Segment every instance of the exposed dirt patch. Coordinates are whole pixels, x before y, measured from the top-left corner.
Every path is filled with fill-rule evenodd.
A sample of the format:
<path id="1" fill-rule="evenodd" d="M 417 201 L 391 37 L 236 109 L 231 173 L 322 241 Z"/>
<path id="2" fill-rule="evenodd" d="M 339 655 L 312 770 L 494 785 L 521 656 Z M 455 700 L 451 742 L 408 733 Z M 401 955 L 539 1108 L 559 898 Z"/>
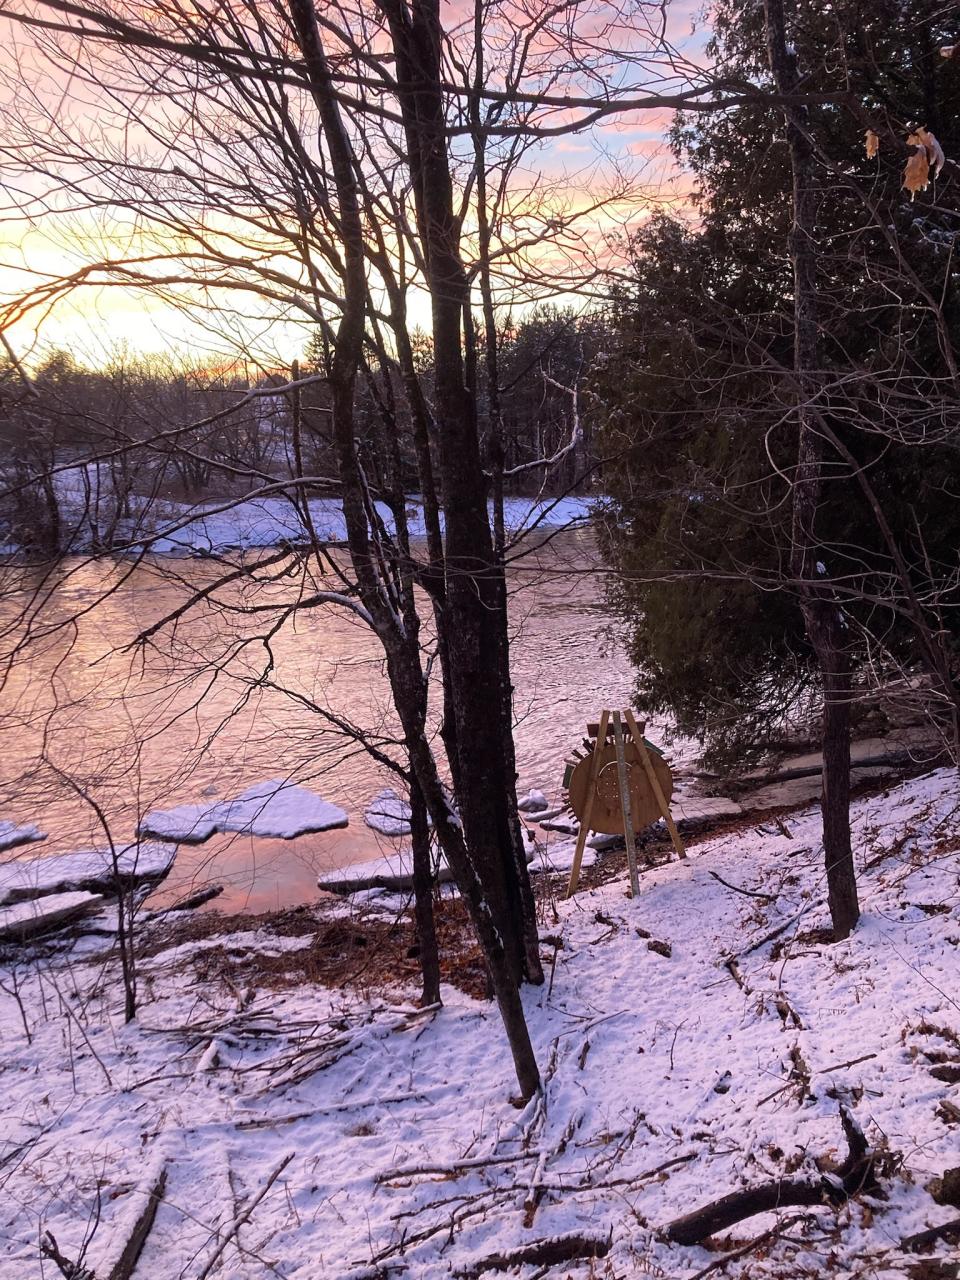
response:
<path id="1" fill-rule="evenodd" d="M 240 992 L 252 988 L 276 988 L 317 984 L 336 989 L 352 989 L 366 993 L 400 985 L 416 984 L 419 977 L 419 951 L 414 926 L 405 907 L 399 907 L 394 918 L 361 907 L 347 916 L 329 914 L 323 903 L 253 916 L 207 912 L 154 927 L 144 937 L 138 955 L 145 960 L 175 946 L 223 938 L 222 945 L 207 946 L 187 955 L 181 962 L 185 972 L 201 983 L 219 982 Z M 458 899 L 444 899 L 435 903 L 436 923 L 443 980 L 480 999 L 487 995 L 486 971 L 464 907 Z M 308 945 L 290 949 L 271 949 L 271 938 L 310 937 Z M 237 934 L 260 933 L 262 946 L 237 945 L 233 940 Z"/>

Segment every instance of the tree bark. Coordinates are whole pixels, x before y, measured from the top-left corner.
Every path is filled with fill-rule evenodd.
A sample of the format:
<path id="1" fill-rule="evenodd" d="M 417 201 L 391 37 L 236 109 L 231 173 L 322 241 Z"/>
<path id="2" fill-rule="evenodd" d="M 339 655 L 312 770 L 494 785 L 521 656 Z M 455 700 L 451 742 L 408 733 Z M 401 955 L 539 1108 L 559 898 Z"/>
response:
<path id="1" fill-rule="evenodd" d="M 509 683 L 509 667 L 502 640 L 503 598 L 487 512 L 487 484 L 481 461 L 472 371 L 464 365 L 463 320 L 470 307 L 470 288 L 461 257 L 448 155 L 440 56 L 441 31 L 438 0 L 415 0 L 409 5 L 380 0 L 390 22 L 397 62 L 398 95 L 404 120 L 419 236 L 423 245 L 427 281 L 431 297 L 441 481 L 446 528 L 445 561 L 445 636 L 458 765 L 453 769 L 466 842 L 516 980 L 542 981 L 532 897 L 526 864 L 521 852 L 511 751 L 505 749 L 505 733 L 513 733 L 503 694 Z"/>
<path id="2" fill-rule="evenodd" d="M 490 266 L 491 232 L 487 203 L 486 142 L 479 92 L 484 85 L 483 0 L 475 0 L 474 23 L 475 75 L 470 110 L 476 161 L 479 280 L 483 318 L 488 411 L 487 434 L 487 456 L 491 479 L 498 634 L 499 691 L 501 702 L 501 730 L 505 776 L 510 787 L 509 814 L 513 856 L 517 869 L 517 885 L 521 895 L 523 942 L 526 975 L 537 974 L 542 982 L 535 901 L 529 877 L 522 828 L 516 803 L 517 768 L 513 726 L 513 688 L 510 666 L 510 646 L 505 554 L 504 469 L 503 429 L 499 380 L 499 343 Z"/>
<path id="3" fill-rule="evenodd" d="M 419 784 L 415 777 L 411 782 L 409 796 L 411 815 L 411 837 L 413 856 L 413 881 L 416 927 L 422 983 L 422 1003 L 427 1006 L 441 1003 L 439 958 L 434 916 L 433 895 L 434 880 L 431 867 L 429 826 L 426 807 Z"/>
<path id="4" fill-rule="evenodd" d="M 539 1074 L 518 990 L 518 968 L 501 926 L 503 896 L 494 899 L 490 882 L 481 881 L 474 867 L 485 863 L 481 853 L 469 856 L 460 830 L 449 811 L 432 752 L 424 732 L 426 693 L 417 640 L 403 626 L 387 584 L 378 575 L 368 530 L 364 483 L 358 459 L 354 417 L 354 389 L 362 355 L 367 294 L 363 225 L 353 153 L 340 114 L 312 0 L 289 0 L 291 15 L 321 121 L 337 191 L 340 232 L 344 247 L 343 302 L 329 373 L 332 396 L 332 420 L 351 561 L 363 602 L 384 647 L 392 693 L 404 732 L 405 747 L 438 836 L 466 904 L 484 954 L 510 1046 L 522 1095 L 528 1098 L 539 1085 Z M 446 403 L 456 401 L 451 373 L 449 298 L 440 289 L 441 297 L 435 300 L 435 326 L 445 335 Z M 455 696 L 462 696 L 462 684 L 476 674 L 470 665 L 472 632 L 467 627 L 459 653 L 451 655 L 451 672 L 459 672 L 461 688 L 454 687 Z M 484 778 L 496 759 L 487 759 L 481 742 L 467 758 L 472 779 Z M 468 528 L 476 529 L 475 502 L 468 512 Z M 414 156 L 410 158 L 413 172 L 423 172 Z M 441 278 L 450 265 L 441 255 Z M 462 595 L 464 577 L 453 575 Z M 447 171 L 447 195 L 452 209 L 452 195 Z M 459 319 L 453 321 L 459 343 Z"/>
<path id="5" fill-rule="evenodd" d="M 823 438 L 817 423 L 818 328 L 815 231 L 816 215 L 812 148 L 807 136 L 805 108 L 785 105 L 784 111 L 793 182 L 793 221 L 790 244 L 794 278 L 794 366 L 797 400 L 798 458 L 793 490 L 791 573 L 797 583 L 806 630 L 820 667 L 823 692 L 823 784 L 821 804 L 829 905 L 836 940 L 846 938 L 858 922 L 859 908 L 849 826 L 851 670 L 845 620 L 825 581 L 827 552 L 818 546 L 816 526 L 822 486 Z M 783 0 L 764 0 L 769 61 L 778 91 L 785 96 L 799 93 L 801 85 L 796 56 L 787 40 Z"/>

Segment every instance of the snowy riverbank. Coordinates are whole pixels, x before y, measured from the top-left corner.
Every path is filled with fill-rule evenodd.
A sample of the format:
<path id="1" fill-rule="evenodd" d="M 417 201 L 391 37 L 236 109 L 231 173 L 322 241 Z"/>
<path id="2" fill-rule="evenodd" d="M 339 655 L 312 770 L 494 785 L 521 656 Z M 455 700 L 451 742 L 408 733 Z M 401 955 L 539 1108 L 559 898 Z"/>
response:
<path id="1" fill-rule="evenodd" d="M 175 502 L 133 495 L 127 500 L 131 514 L 117 517 L 111 489 L 83 483 L 81 467 L 58 473 L 57 487 L 61 508 L 64 553 L 75 554 L 101 550 L 108 529 L 110 545 L 117 551 L 146 549 L 157 555 L 214 555 L 229 551 L 262 548 L 307 541 L 310 535 L 301 512 L 288 494 L 271 494 L 192 503 Z M 513 536 L 528 532 L 582 527 L 590 521 L 590 499 L 584 497 L 505 498 L 505 524 Z M 339 497 L 309 498 L 310 522 L 317 537 L 324 542 L 346 542 L 346 526 Z M 421 499 L 411 495 L 406 510 L 409 535 L 415 539 L 427 536 Z M 7 555 L 17 550 L 17 531 L 0 529 L 0 551 Z M 374 504 L 386 530 L 394 532 L 394 517 L 385 502 Z M 281 492 L 283 484 L 279 481 L 270 487 Z"/>
<path id="2" fill-rule="evenodd" d="M 827 920 L 816 809 L 797 810 L 779 825 L 751 822 L 691 847 L 689 860 L 648 870 L 638 900 L 628 899 L 624 878 L 542 906 L 547 985 L 524 994 L 545 1082 L 544 1094 L 521 1111 L 510 1105 L 514 1081 L 495 1009 L 447 986 L 441 1011 L 416 1011 L 409 977 L 388 990 L 360 977 L 344 988 L 308 980 L 314 934 L 269 925 L 184 942 L 171 923 L 142 937 L 140 1018 L 124 1028 L 118 983 L 102 937 L 81 939 L 71 952 L 0 972 L 5 1116 L 0 1154 L 0 1276 L 28 1280 L 43 1276 L 37 1241 L 49 1229 L 63 1254 L 107 1277 L 147 1187 L 166 1169 L 159 1209 L 134 1276 L 140 1280 L 201 1276 L 330 1278 L 518 1275 L 694 1277 L 721 1255 L 666 1242 L 657 1231 L 677 1216 L 730 1191 L 785 1175 L 818 1177 L 846 1151 L 838 1110 L 845 1101 L 871 1143 L 890 1155 L 879 1164 L 887 1198 L 785 1212 L 792 1224 L 725 1268 L 732 1277 L 904 1277 L 919 1258 L 901 1249 L 900 1239 L 958 1215 L 927 1190 L 958 1158 L 957 1076 L 960 1072 L 960 787 L 955 773 L 943 769 L 855 803 L 855 845 L 864 915 L 853 937 L 838 945 L 821 940 Z M 512 1251 L 577 1234 L 598 1257 L 557 1267 L 508 1265 Z M 723 1232 L 733 1250 L 775 1224 L 768 1214 Z M 351 932 L 349 904 L 332 904 L 323 927 Z M 956 1256 L 942 1240 L 934 1255 Z"/>

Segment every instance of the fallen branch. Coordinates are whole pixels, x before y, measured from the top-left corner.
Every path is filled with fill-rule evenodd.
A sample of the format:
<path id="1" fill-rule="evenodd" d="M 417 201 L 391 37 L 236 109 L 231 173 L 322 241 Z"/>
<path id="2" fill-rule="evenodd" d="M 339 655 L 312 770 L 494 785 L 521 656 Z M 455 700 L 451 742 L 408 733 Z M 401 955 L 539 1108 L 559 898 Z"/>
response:
<path id="1" fill-rule="evenodd" d="M 956 1236 L 960 1242 L 960 1218 L 955 1218 L 936 1226 L 932 1227 L 908 1237 L 901 1239 L 900 1247 L 907 1251 L 922 1250 L 932 1245 L 941 1239 Z"/>
<path id="2" fill-rule="evenodd" d="M 413 873 L 400 873 L 383 873 L 336 878 L 322 877 L 318 882 L 318 886 L 321 890 L 339 895 L 350 895 L 355 893 L 375 890 L 397 894 L 413 891 Z M 435 881 L 439 884 L 453 883 L 453 874 L 447 865 L 441 865 L 436 872 Z"/>
<path id="3" fill-rule="evenodd" d="M 443 1164 L 406 1165 L 378 1174 L 375 1179 L 376 1184 L 381 1184 L 399 1179 L 420 1176 L 438 1175 L 447 1177 L 454 1173 L 473 1170 L 501 1164 L 513 1163 L 538 1158 L 538 1153 L 534 1151 L 470 1158 Z"/>
<path id="4" fill-rule="evenodd" d="M 815 1075 L 824 1074 L 838 1071 L 877 1057 L 877 1052 L 871 1052 L 843 1062 L 818 1069 L 811 1074 Z"/>
<path id="5" fill-rule="evenodd" d="M 48 1230 L 43 1233 L 40 1239 L 40 1252 L 42 1257 L 49 1258 L 56 1266 L 65 1280 L 96 1280 L 94 1273 L 87 1268 L 63 1255 L 52 1232 Z"/>
<path id="6" fill-rule="evenodd" d="M 741 951 L 733 958 L 739 958 L 753 953 L 775 939 L 800 920 L 811 907 L 808 905 L 769 932 L 763 935 L 757 940 Z"/>
<path id="7" fill-rule="evenodd" d="M 850 770 L 888 766 L 895 768 L 921 766 L 926 769 L 935 767 L 947 754 L 945 749 L 939 748 L 921 761 L 909 751 L 905 750 L 854 759 L 850 762 Z M 800 766 L 753 777 L 730 780 L 728 784 L 732 789 L 743 789 L 748 792 L 768 785 L 821 775 L 823 771 L 823 764 Z"/>
<path id="8" fill-rule="evenodd" d="M 224 886 L 220 884 L 214 884 L 199 890 L 171 904 L 147 913 L 144 917 L 144 921 L 152 921 L 163 917 L 171 913 L 196 909 L 219 896 L 224 892 Z"/>
<path id="9" fill-rule="evenodd" d="M 683 1245 L 695 1245 L 722 1230 L 755 1215 L 789 1206 L 841 1205 L 860 1192 L 879 1192 L 873 1157 L 863 1132 L 845 1105 L 841 1105 L 840 1115 L 848 1145 L 848 1156 L 837 1171 L 818 1178 L 779 1179 L 729 1194 L 673 1221 L 663 1231 L 670 1240 Z"/>
<path id="10" fill-rule="evenodd" d="M 248 1222 L 254 1211 L 267 1194 L 274 1183 L 286 1167 L 294 1158 L 296 1152 L 289 1152 L 270 1174 L 265 1184 L 245 1209 L 237 1216 L 224 1234 L 217 1247 L 198 1276 L 198 1280 L 205 1280 L 219 1260 L 227 1246 L 243 1225 Z"/>
<path id="11" fill-rule="evenodd" d="M 158 1164 L 157 1172 L 149 1177 L 138 1193 L 140 1201 L 121 1252 L 109 1273 L 109 1280 L 129 1280 L 136 1266 L 165 1190 L 167 1176 L 166 1161 Z"/>
<path id="12" fill-rule="evenodd" d="M 741 990 L 746 994 L 751 994 L 751 989 L 747 984 L 740 970 L 736 957 L 730 957 L 724 961 L 723 966 L 727 971 Z"/>
<path id="13" fill-rule="evenodd" d="M 734 884 L 726 880 L 716 872 L 709 869 L 707 874 L 729 889 L 742 895 L 770 902 L 774 901 L 778 895 L 747 889 Z"/>
<path id="14" fill-rule="evenodd" d="M 573 1234 L 535 1241 L 508 1252 L 491 1254 L 453 1273 L 462 1280 L 475 1280 L 489 1270 L 505 1271 L 521 1265 L 538 1265 L 553 1266 L 580 1260 L 605 1257 L 610 1251 L 612 1236 L 595 1237 Z"/>

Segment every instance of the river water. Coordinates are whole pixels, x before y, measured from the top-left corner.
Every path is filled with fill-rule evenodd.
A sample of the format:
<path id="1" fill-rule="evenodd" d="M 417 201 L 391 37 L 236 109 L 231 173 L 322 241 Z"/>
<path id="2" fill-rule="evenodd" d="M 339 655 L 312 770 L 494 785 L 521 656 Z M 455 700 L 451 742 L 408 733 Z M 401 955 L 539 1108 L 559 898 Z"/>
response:
<path id="1" fill-rule="evenodd" d="M 332 606 L 288 612 L 302 589 L 298 579 L 224 586 L 159 631 L 145 648 L 130 641 L 216 582 L 225 567 L 212 560 L 157 557 L 139 562 L 68 561 L 51 579 L 37 572 L 10 584 L 0 604 L 0 644 L 8 662 L 0 698 L 0 817 L 35 822 L 50 835 L 40 850 L 54 852 L 104 845 L 104 820 L 118 843 L 131 839 L 139 819 L 150 810 L 229 797 L 257 782 L 284 776 L 311 788 L 348 811 L 349 827 L 286 841 L 234 835 L 216 837 L 200 847 L 182 846 L 166 892 L 174 896 L 193 883 L 224 882 L 223 909 L 257 911 L 314 899 L 318 872 L 381 856 L 397 845 L 366 827 L 362 815 L 371 797 L 392 781 L 389 771 L 327 726 L 312 706 L 323 707 L 374 735 L 395 756 L 396 723 L 376 639 L 357 619 Z M 534 785 L 558 797 L 565 757 L 602 706 L 629 706 L 633 672 L 606 609 L 591 533 L 563 532 L 514 558 L 509 576 L 517 755 L 521 792 Z"/>

